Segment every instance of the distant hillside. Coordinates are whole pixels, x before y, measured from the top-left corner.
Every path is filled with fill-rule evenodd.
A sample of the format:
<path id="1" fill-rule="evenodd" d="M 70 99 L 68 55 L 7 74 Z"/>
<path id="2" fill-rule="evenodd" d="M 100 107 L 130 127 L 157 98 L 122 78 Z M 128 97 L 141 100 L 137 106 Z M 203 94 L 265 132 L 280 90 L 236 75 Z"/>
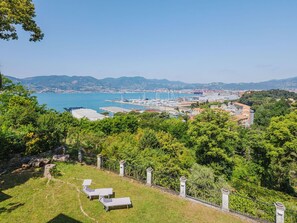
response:
<path id="1" fill-rule="evenodd" d="M 222 90 L 258 90 L 281 89 L 297 89 L 297 77 L 292 78 L 254 83 L 225 83 L 219 82 L 215 83 L 203 84 L 195 83 L 191 84 L 178 81 L 171 81 L 164 79 L 148 79 L 139 76 L 133 77 L 107 78 L 99 79 L 89 76 L 80 76 L 53 75 L 49 76 L 39 76 L 21 79 L 12 77 L 7 77 L 16 82 L 18 82 L 37 92 L 69 92 L 73 91 L 84 92 L 90 91 L 97 92 L 102 92 L 126 90 L 130 91 L 143 90 L 169 89 L 173 90 L 186 89 L 199 89 Z"/>
<path id="2" fill-rule="evenodd" d="M 107 78 L 99 80 L 99 82 L 101 86 L 108 87 L 115 89 L 129 89 L 134 90 L 138 89 L 147 90 L 151 90 L 164 88 L 175 89 L 181 89 L 186 88 L 190 85 L 179 81 L 171 81 L 164 79 L 145 79 L 147 78 L 136 76 L 138 77 L 129 77 L 111 78 Z"/>
<path id="3" fill-rule="evenodd" d="M 7 77 L 13 80 L 15 82 L 19 82 L 24 85 L 28 87 L 28 88 L 37 92 L 48 91 L 48 92 L 53 91 L 51 92 L 60 91 L 98 91 L 102 90 L 102 89 L 98 83 L 98 79 L 88 76 L 74 76 L 72 77 L 64 75 L 60 76 L 56 75 L 51 75 L 53 76 L 40 76 L 21 79 L 14 78 L 12 77 Z"/>

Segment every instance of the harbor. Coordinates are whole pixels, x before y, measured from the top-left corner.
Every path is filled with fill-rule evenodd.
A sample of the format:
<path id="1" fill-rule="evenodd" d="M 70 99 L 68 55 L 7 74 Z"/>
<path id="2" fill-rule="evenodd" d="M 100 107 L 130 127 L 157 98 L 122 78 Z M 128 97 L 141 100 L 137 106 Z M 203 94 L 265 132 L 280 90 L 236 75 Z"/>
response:
<path id="1" fill-rule="evenodd" d="M 239 92 L 219 91 L 213 91 L 207 92 L 199 91 L 199 95 L 194 92 L 194 94 L 183 95 L 182 97 L 170 97 L 161 99 L 156 97 L 151 99 L 147 97 L 143 96 L 143 98 L 135 99 L 128 99 L 121 97 L 121 100 L 114 100 L 111 102 L 116 103 L 136 106 L 141 106 L 148 109 L 158 110 L 162 112 L 168 112 L 175 115 L 181 112 L 189 112 L 191 105 L 195 103 L 218 102 L 233 101 L 239 99 Z"/>

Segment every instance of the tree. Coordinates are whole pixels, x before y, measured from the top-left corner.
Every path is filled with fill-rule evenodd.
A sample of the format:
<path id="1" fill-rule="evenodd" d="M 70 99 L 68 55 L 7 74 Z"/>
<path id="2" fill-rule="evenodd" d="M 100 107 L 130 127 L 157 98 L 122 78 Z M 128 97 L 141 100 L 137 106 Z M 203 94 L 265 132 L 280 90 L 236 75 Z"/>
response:
<path id="1" fill-rule="evenodd" d="M 161 129 L 166 132 L 168 132 L 174 136 L 174 137 L 178 139 L 182 139 L 186 138 L 187 134 L 186 135 L 188 128 L 188 123 L 181 119 L 171 118 L 172 119 L 167 119 L 162 122 L 161 125 Z"/>
<path id="2" fill-rule="evenodd" d="M 190 123 L 188 133 L 190 136 L 191 142 L 196 152 L 197 162 L 203 165 L 208 165 L 212 167 L 216 172 L 216 174 L 226 174 L 226 176 L 230 177 L 234 164 L 232 158 L 237 145 L 239 140 L 237 131 L 235 123 L 231 121 L 229 114 L 223 111 L 217 110 L 206 110 L 199 115 L 198 115 L 192 123 Z"/>
<path id="3" fill-rule="evenodd" d="M 18 37 L 16 29 L 16 25 L 21 25 L 24 30 L 30 32 L 31 36 L 29 40 L 34 42 L 39 41 L 43 39 L 44 35 L 41 30 L 37 25 L 34 19 L 35 15 L 35 9 L 34 5 L 31 0 L 0 0 L 0 39 L 7 40 L 14 40 L 18 39 Z"/>
<path id="4" fill-rule="evenodd" d="M 267 127 L 268 126 L 271 119 L 273 117 L 284 115 L 290 113 L 290 105 L 288 101 L 283 98 L 280 99 L 280 100 L 265 104 L 260 105 L 257 109 L 255 113 L 255 118 L 254 123 L 259 126 L 263 127 Z"/>
<path id="5" fill-rule="evenodd" d="M 143 134 L 139 141 L 139 148 L 142 149 L 148 148 L 155 149 L 159 148 L 160 145 L 155 133 L 153 130 L 146 129 Z"/>
<path id="6" fill-rule="evenodd" d="M 216 176 L 213 169 L 208 167 L 197 164 L 194 164 L 191 169 L 191 172 L 188 178 L 187 185 L 188 183 L 189 192 L 192 196 L 199 197 L 203 199 L 211 202 L 220 203 L 221 193 L 221 188 L 224 188 L 229 189 L 230 187 L 222 176 Z"/>
<path id="7" fill-rule="evenodd" d="M 0 92 L 2 90 L 3 82 L 2 78 L 2 74 L 0 72 Z"/>
<path id="8" fill-rule="evenodd" d="M 291 171 L 296 172 L 296 168 L 297 158 L 297 110 L 287 115 L 272 118 L 269 126 L 266 132 L 266 141 L 267 155 L 271 161 L 268 170 L 268 175 L 269 177 L 268 181 L 270 185 L 277 189 L 288 192 L 293 192 L 293 185 L 295 180 L 294 175 Z"/>

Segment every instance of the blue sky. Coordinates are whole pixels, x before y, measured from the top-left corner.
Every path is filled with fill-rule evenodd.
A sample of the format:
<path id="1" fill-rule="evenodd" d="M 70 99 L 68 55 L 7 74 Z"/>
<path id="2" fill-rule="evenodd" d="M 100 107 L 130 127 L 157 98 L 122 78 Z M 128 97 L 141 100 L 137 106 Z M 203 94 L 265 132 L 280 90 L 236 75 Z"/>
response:
<path id="1" fill-rule="evenodd" d="M 171 80 L 180 80 L 186 82 L 253 82 L 297 76 L 297 0 L 291 0 L 180 0 L 51 0 L 35 0 L 37 22 L 45 34 L 45 39 L 38 43 L 28 42 L 29 34 L 22 31 L 19 32 L 19 41 L 0 41 L 0 68 L 3 74 L 19 77 L 26 77 L 42 75 L 89 75 L 98 78 L 128 76 L 142 76 L 148 78 L 165 78 Z"/>

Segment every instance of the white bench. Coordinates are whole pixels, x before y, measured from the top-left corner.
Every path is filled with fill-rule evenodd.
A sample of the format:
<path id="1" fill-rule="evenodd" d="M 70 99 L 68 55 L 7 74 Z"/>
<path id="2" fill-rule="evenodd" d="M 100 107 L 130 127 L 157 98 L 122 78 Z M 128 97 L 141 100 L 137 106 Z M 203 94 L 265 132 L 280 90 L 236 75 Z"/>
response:
<path id="1" fill-rule="evenodd" d="M 91 185 L 92 180 L 88 179 L 86 181 L 85 179 L 82 185 L 83 185 L 83 191 L 87 196 L 90 200 L 94 197 L 102 197 L 106 196 L 111 197 L 109 196 L 113 195 L 113 189 L 111 188 L 105 188 L 95 189 L 91 189 L 87 186 Z"/>
<path id="2" fill-rule="evenodd" d="M 99 197 L 99 201 L 103 204 L 106 211 L 110 211 L 108 210 L 112 207 L 122 207 L 126 206 L 128 208 L 132 206 L 132 203 L 129 197 L 119 198 L 109 198 Z"/>

